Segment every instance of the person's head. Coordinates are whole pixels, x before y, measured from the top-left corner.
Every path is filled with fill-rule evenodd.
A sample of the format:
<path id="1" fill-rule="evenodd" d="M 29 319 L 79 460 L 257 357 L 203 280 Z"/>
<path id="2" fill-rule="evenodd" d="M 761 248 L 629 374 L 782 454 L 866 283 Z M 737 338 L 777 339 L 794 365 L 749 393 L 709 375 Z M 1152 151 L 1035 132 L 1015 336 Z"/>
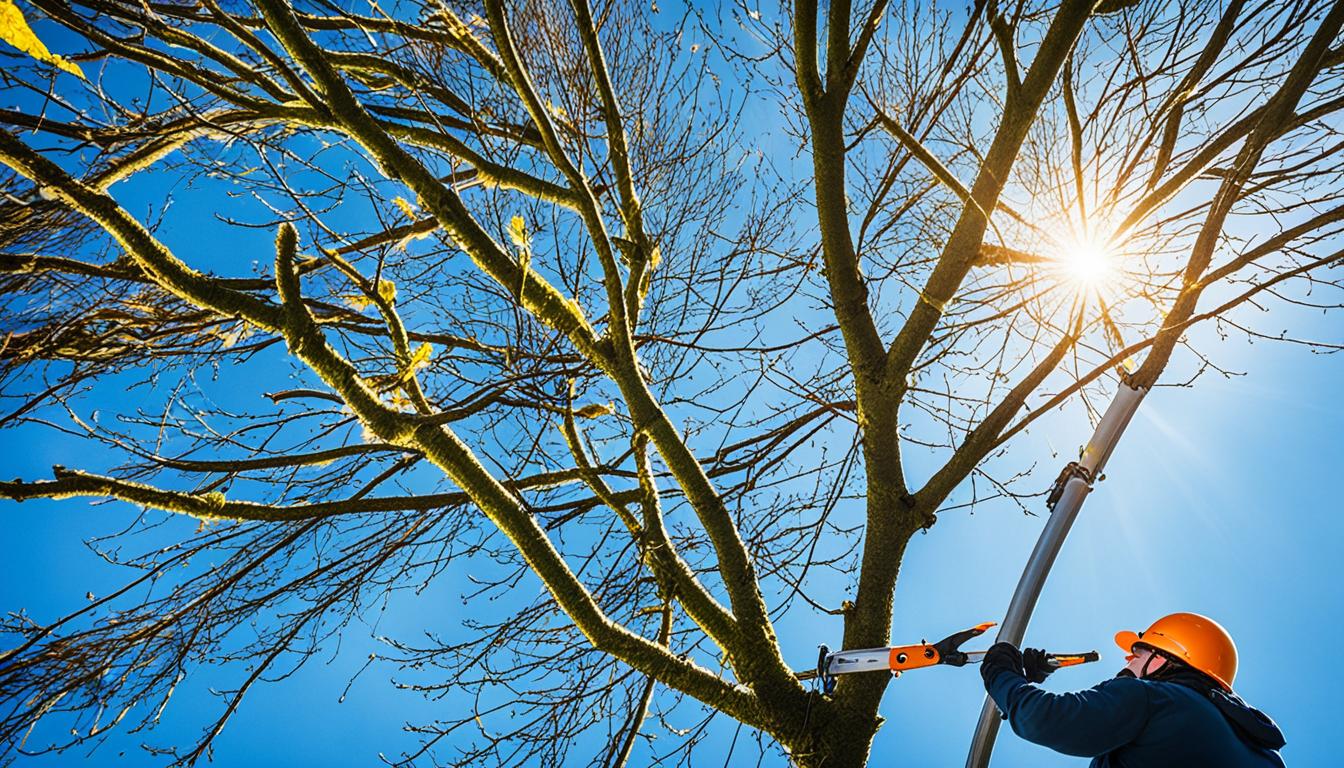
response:
<path id="1" fill-rule="evenodd" d="M 1148 677 L 1171 664 L 1170 660 L 1150 647 L 1135 643 L 1126 658 L 1127 663 L 1124 669 L 1135 677 L 1140 679 Z"/>
<path id="2" fill-rule="evenodd" d="M 1145 631 L 1138 633 L 1123 631 L 1115 636 L 1116 643 L 1127 653 L 1125 671 L 1141 678 L 1150 677 L 1162 670 L 1185 664 L 1205 675 L 1230 692 L 1237 669 L 1237 650 L 1228 632 L 1218 623 L 1207 617 L 1191 613 L 1177 613 L 1160 618 Z"/>

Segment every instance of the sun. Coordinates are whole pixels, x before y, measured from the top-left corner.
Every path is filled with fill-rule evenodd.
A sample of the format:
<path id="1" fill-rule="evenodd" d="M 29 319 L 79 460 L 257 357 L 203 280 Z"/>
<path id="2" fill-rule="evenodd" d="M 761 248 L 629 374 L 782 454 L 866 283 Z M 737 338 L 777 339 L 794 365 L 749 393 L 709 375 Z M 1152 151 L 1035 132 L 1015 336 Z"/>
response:
<path id="1" fill-rule="evenodd" d="M 1116 267 L 1114 254 L 1106 242 L 1100 238 L 1090 237 L 1064 243 L 1058 258 L 1059 264 L 1066 279 L 1080 290 L 1105 290 L 1116 278 Z"/>

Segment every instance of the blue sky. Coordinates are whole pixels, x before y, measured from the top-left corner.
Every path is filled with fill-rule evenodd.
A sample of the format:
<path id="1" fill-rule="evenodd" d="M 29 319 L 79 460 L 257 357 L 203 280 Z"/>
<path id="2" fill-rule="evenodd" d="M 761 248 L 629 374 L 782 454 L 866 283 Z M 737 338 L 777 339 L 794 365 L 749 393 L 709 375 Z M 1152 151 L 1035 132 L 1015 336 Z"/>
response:
<path id="1" fill-rule="evenodd" d="M 1344 521 L 1332 479 L 1338 468 L 1344 414 L 1330 401 L 1344 386 L 1344 357 L 1316 355 L 1286 344 L 1228 342 L 1219 350 L 1248 373 L 1238 378 L 1204 377 L 1192 389 L 1160 388 L 1146 399 L 1110 464 L 1106 479 L 1090 497 L 1058 561 L 1028 632 L 1027 644 L 1065 650 L 1100 649 L 1102 663 L 1058 672 L 1047 683 L 1055 691 L 1087 687 L 1117 671 L 1121 656 L 1109 638 L 1120 628 L 1140 628 L 1167 611 L 1190 610 L 1214 616 L 1234 634 L 1242 656 L 1238 692 L 1278 720 L 1289 740 L 1284 755 L 1291 765 L 1330 766 L 1338 755 L 1332 726 L 1340 675 L 1333 644 L 1344 628 L 1337 553 Z M 367 763 L 410 744 L 399 728 L 408 720 L 435 716 L 435 707 L 388 684 L 392 671 L 375 667 L 357 680 L 343 703 L 337 703 L 348 679 L 375 646 L 371 634 L 413 636 L 427 626 L 461 620 L 462 606 L 446 584 L 416 600 L 396 599 L 375 628 L 354 626 L 339 649 L 285 681 L 256 688 L 218 741 L 214 758 L 220 766 L 320 766 Z M 971 513 L 948 513 L 929 534 L 917 536 L 905 556 L 892 635 L 897 643 L 932 639 L 1001 614 L 1043 522 L 1004 502 L 987 502 Z M 112 532 L 127 524 L 136 512 L 125 506 L 68 501 L 6 504 L 8 531 L 0 541 L 0 606 L 48 617 L 82 603 L 86 591 L 120 577 L 80 544 L 80 538 Z M 888 720 L 875 742 L 872 764 L 953 765 L 962 761 L 983 693 L 976 669 L 933 668 L 905 675 L 890 685 L 881 712 Z M 83 762 L 91 766 L 144 764 L 138 745 L 191 735 L 218 706 L 206 691 L 213 673 L 194 671 L 159 728 L 149 735 L 118 736 Z M 801 669 L 811 664 L 818 642 L 836 643 L 839 623 L 798 611 L 778 626 L 787 657 Z M 8 476 L 41 477 L 53 462 L 70 461 L 55 441 L 22 444 L 7 438 L 1 448 Z M 996 751 L 994 766 L 1066 766 L 1080 764 L 1003 733 Z M 1079 414 L 1065 412 L 1036 434 L 1060 448 L 1082 442 L 1090 430 Z M 726 751 L 733 730 L 720 727 L 713 736 Z M 20 764 L 66 764 L 69 756 Z M 1053 472 L 1044 447 L 1042 482 Z"/>
<path id="2" fill-rule="evenodd" d="M 1052 574 L 1028 634 L 1027 644 L 1059 650 L 1101 650 L 1101 664 L 1061 671 L 1047 685 L 1056 690 L 1083 688 L 1115 673 L 1122 657 L 1110 640 L 1118 629 L 1140 629 L 1162 614 L 1182 609 L 1209 614 L 1231 629 L 1243 655 L 1237 690 L 1280 722 L 1289 739 L 1284 754 L 1291 765 L 1332 765 L 1337 759 L 1330 719 L 1341 677 L 1331 642 L 1343 627 L 1337 544 L 1344 532 L 1344 507 L 1334 493 L 1344 419 L 1333 395 L 1344 390 L 1344 359 L 1285 344 L 1218 339 L 1206 328 L 1194 336 L 1222 364 L 1245 375 L 1228 378 L 1206 373 L 1192 388 L 1160 388 L 1147 398 L 1108 467 L 1107 478 L 1090 497 Z M 373 763 L 380 752 L 392 756 L 413 745 L 402 724 L 443 716 L 442 707 L 389 685 L 396 671 L 376 666 L 358 679 L 340 704 L 345 685 L 383 635 L 413 637 L 427 628 L 459 624 L 467 610 L 455 596 L 463 584 L 448 581 L 417 597 L 400 596 L 291 678 L 255 689 L 216 743 L 215 763 L 224 766 L 322 766 Z M 928 534 L 916 536 L 904 559 L 892 632 L 895 643 L 929 640 L 1001 615 L 1045 518 L 1024 516 L 1011 502 L 1000 500 L 944 515 Z M 80 542 L 125 528 L 138 512 L 123 504 L 94 505 L 78 501 L 2 504 L 9 526 L 0 541 L 0 607 L 49 619 L 83 604 L 85 593 L 125 579 Z M 875 742 L 872 765 L 961 765 L 984 693 L 976 669 L 933 668 L 905 676 L 890 685 L 881 713 L 888 719 Z M 219 706 L 209 687 L 226 683 L 215 671 L 194 670 L 152 734 L 117 734 L 82 763 L 93 766 L 144 765 L 139 743 L 162 744 L 193 737 Z M 1091 430 L 1086 414 L 1075 404 L 1047 417 L 1012 446 L 1012 464 L 1040 462 L 1032 482 L 1043 488 Z M 71 457 L 70 442 L 49 433 L 5 433 L 0 448 L 8 477 L 43 478 L 55 463 L 97 468 L 103 456 Z M 800 669 L 812 665 L 818 643 L 837 643 L 839 621 L 797 610 L 777 627 L 787 657 Z M 1022 742 L 1005 731 L 996 750 L 995 766 L 1068 766 L 1082 763 Z M 164 239 L 197 245 L 200 263 L 232 258 L 239 272 L 237 241 L 206 242 L 198 228 L 170 223 Z M 1324 336 L 1339 326 L 1339 318 L 1275 307 L 1276 320 L 1304 335 Z M 715 728 L 704 754 L 732 758 L 733 727 Z M 1193 362 L 1179 353 L 1167 380 L 1179 380 Z M 20 764 L 65 765 L 77 753 Z M 195 521 L 172 522 L 166 534 L 189 533 Z M 178 215 L 190 222 L 191 196 L 183 193 Z M 645 764 L 651 755 L 642 745 L 632 764 Z M 269 233 L 252 235 L 264 255 Z M 754 756 L 744 735 L 736 748 Z M 117 195 L 149 193 L 129 185 Z"/>

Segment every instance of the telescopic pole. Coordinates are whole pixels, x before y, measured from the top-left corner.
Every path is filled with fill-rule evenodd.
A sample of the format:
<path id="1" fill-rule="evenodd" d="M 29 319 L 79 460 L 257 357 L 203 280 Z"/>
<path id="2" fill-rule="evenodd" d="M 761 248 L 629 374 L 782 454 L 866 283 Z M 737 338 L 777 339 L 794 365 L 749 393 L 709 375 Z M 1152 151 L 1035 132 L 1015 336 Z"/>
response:
<path id="1" fill-rule="evenodd" d="M 1116 395 L 1097 426 L 1079 461 L 1069 463 L 1059 475 L 1048 502 L 1051 513 L 1022 574 L 995 642 L 1022 643 L 1027 626 L 1049 572 L 1082 505 L 1124 430 L 1148 390 L 1132 387 L 1123 375 L 1122 382 Z M 987 696 L 976 728 L 965 768 L 987 768 L 1000 722 L 999 713 L 994 701 Z"/>

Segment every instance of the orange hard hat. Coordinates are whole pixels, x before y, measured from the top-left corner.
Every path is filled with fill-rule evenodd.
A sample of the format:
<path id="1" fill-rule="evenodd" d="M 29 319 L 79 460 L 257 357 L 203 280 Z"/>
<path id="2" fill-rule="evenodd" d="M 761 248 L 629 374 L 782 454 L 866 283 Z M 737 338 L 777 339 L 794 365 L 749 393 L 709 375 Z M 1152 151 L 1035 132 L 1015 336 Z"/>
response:
<path id="1" fill-rule="evenodd" d="M 1221 625 L 1209 618 L 1195 613 L 1174 613 L 1159 619 L 1143 632 L 1122 631 L 1115 635 L 1115 642 L 1129 654 L 1135 644 L 1151 647 L 1208 675 L 1230 692 L 1237 669 L 1238 657 L 1236 647 L 1229 633 Z"/>

